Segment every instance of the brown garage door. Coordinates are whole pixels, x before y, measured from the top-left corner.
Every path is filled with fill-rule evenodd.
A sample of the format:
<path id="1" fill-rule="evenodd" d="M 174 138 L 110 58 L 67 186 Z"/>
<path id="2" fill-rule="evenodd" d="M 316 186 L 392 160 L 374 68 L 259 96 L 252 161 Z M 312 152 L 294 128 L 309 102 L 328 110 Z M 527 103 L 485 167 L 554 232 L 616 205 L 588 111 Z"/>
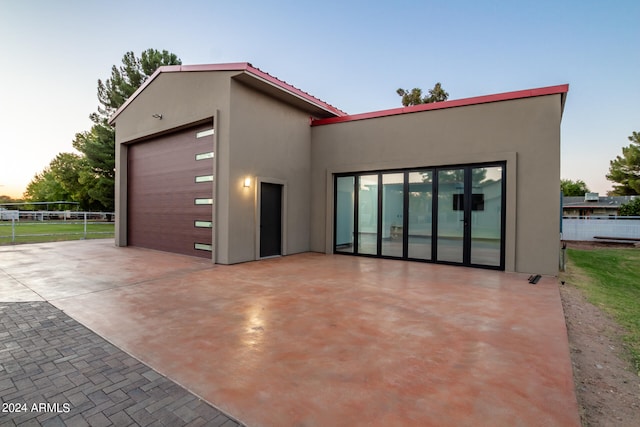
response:
<path id="1" fill-rule="evenodd" d="M 212 212 L 214 176 L 214 142 L 212 125 L 208 124 L 157 137 L 151 140 L 132 144 L 128 151 L 128 244 L 130 245 L 208 258 L 212 258 Z"/>

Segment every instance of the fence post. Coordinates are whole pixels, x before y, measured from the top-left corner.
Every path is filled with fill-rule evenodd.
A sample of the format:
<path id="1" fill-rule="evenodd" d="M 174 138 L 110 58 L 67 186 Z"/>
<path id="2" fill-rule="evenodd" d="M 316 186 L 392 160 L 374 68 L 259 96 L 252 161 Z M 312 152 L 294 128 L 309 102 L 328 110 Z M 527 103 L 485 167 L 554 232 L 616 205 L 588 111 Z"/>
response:
<path id="1" fill-rule="evenodd" d="M 84 237 L 82 238 L 86 239 L 87 237 L 87 213 L 85 210 L 84 215 Z"/>
<path id="2" fill-rule="evenodd" d="M 16 217 L 12 216 L 12 243 L 15 243 L 15 218 Z"/>

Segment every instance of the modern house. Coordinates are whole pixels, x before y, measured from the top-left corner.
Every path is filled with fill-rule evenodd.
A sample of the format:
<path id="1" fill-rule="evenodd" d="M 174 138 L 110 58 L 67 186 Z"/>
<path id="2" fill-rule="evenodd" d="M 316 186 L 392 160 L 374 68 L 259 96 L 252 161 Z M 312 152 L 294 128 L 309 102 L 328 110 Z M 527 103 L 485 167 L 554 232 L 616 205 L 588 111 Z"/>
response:
<path id="1" fill-rule="evenodd" d="M 246 63 L 160 67 L 109 120 L 116 126 L 116 246 L 132 245 L 209 258 L 215 263 L 230 264 L 308 251 L 368 256 L 472 266 L 531 273 L 556 274 L 558 270 L 560 214 L 560 126 L 568 84 L 353 115 L 344 112 Z"/>

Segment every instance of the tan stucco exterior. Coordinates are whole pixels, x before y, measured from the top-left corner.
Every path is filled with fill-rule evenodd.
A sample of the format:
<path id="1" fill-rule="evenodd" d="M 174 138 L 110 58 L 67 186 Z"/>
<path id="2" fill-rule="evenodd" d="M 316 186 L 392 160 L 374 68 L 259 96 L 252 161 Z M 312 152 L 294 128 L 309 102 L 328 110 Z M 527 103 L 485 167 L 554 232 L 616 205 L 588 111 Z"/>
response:
<path id="1" fill-rule="evenodd" d="M 259 217 L 258 188 L 261 181 L 282 184 L 286 195 L 283 208 L 283 255 L 309 251 L 310 168 L 311 130 L 309 123 L 309 114 L 272 98 L 264 96 L 244 84 L 232 81 L 230 119 L 229 196 L 228 206 L 229 212 L 228 230 L 234 244 L 228 246 L 228 264 L 258 259 L 256 244 Z M 252 184 L 250 188 L 243 188 L 243 180 L 247 177 L 251 178 Z"/>
<path id="2" fill-rule="evenodd" d="M 258 258 L 256 247 L 259 224 L 259 216 L 257 211 L 260 181 L 283 184 L 285 205 L 282 209 L 286 219 L 283 229 L 283 255 L 309 251 L 310 167 L 310 112 L 259 91 L 236 78 L 240 73 L 231 71 L 162 73 L 136 97 L 135 102 L 118 114 L 116 125 L 116 245 L 127 246 L 127 152 L 129 144 L 203 121 L 215 122 L 215 157 L 214 204 L 215 262 L 229 264 L 254 260 Z M 252 183 L 248 188 L 243 187 L 244 178 L 250 178 Z M 162 114 L 162 119 L 154 118 L 153 114 Z"/>
<path id="3" fill-rule="evenodd" d="M 311 125 L 313 119 L 336 117 L 341 114 L 277 81 L 236 70 L 194 71 L 156 74 L 112 120 L 116 126 L 116 245 L 127 246 L 127 148 L 130 144 L 195 124 L 211 122 L 215 128 L 214 201 L 214 262 L 229 264 L 258 259 L 260 182 L 272 182 L 283 186 L 282 255 L 312 251 L 332 253 L 333 249 L 333 173 L 471 164 L 506 161 L 506 207 L 505 270 L 549 274 L 557 274 L 559 247 L 560 122 L 564 94 L 557 93 L 423 111 L 376 115 L 362 120 L 346 120 L 342 123 Z M 252 181 L 249 187 L 242 185 L 247 177 Z M 162 119 L 154 118 L 153 114 L 162 114 Z"/>
<path id="4" fill-rule="evenodd" d="M 311 251 L 329 252 L 333 244 L 333 198 L 332 173 L 454 165 L 501 161 L 506 161 L 507 175 L 505 265 L 507 271 L 535 272 L 556 275 L 559 255 L 559 209 L 561 94 L 390 116 L 314 127 L 312 134 L 312 158 Z"/>

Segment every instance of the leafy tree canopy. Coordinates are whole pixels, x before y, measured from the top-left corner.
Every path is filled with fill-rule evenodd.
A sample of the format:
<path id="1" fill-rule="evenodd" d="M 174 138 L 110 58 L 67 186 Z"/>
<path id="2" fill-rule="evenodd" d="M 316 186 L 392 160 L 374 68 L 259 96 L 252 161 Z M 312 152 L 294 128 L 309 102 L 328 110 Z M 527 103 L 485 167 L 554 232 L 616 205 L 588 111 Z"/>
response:
<path id="1" fill-rule="evenodd" d="M 82 209 L 90 209 L 94 206 L 84 197 L 82 186 L 79 184 L 78 179 L 80 172 L 84 167 L 84 162 L 82 157 L 73 153 L 59 153 L 42 172 L 38 173 L 27 186 L 24 196 L 27 201 L 75 201 L 80 203 Z"/>
<path id="2" fill-rule="evenodd" d="M 610 161 L 609 173 L 606 175 L 607 179 L 618 184 L 613 186 L 612 195 L 633 195 L 640 194 L 640 132 L 633 132 L 628 138 L 631 143 L 629 146 L 622 148 L 622 156 L 617 156 L 616 159 Z"/>
<path id="3" fill-rule="evenodd" d="M 564 196 L 582 196 L 590 192 L 587 186 L 583 180 L 579 180 L 573 181 L 569 179 L 561 179 L 561 190 Z"/>
<path id="4" fill-rule="evenodd" d="M 404 107 L 409 106 L 430 103 L 445 101 L 448 99 L 449 95 L 442 87 L 440 82 L 435 84 L 434 88 L 428 90 L 428 96 L 423 96 L 421 88 L 414 88 L 410 91 L 402 88 L 397 89 L 396 93 L 402 97 L 402 103 Z"/>
<path id="5" fill-rule="evenodd" d="M 622 205 L 619 210 L 619 214 L 622 216 L 640 216 L 640 198 L 634 198 L 633 200 L 627 203 Z"/>

